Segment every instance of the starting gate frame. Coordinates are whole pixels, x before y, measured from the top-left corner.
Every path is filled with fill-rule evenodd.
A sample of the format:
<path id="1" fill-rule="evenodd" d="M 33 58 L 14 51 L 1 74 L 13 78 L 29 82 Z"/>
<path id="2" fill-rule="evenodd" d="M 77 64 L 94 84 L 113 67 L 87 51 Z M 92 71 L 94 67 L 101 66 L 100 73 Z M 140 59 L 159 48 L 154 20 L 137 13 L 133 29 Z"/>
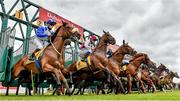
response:
<path id="1" fill-rule="evenodd" d="M 27 54 L 28 54 L 29 48 L 29 41 L 33 32 L 33 29 L 35 33 L 35 31 L 38 26 L 35 24 L 33 23 L 38 20 L 38 17 L 39 9 L 42 7 L 28 0 L 14 0 L 10 1 L 15 3 L 9 8 L 11 9 L 7 10 L 5 6 L 7 4 L 3 3 L 7 0 L 0 0 L 1 9 L 0 10 L 0 15 L 2 23 L 1 25 L 0 38 L 0 53 L 3 53 L 1 54 L 0 55 L 0 82 L 7 82 L 10 80 L 11 74 L 11 69 L 13 65 L 22 55 Z M 22 38 L 15 36 L 10 36 L 15 40 L 17 40 L 22 42 L 23 48 L 22 54 L 16 57 L 13 56 L 13 54 L 14 46 L 10 47 L 9 48 L 8 44 L 4 45 L 3 43 L 8 40 L 4 37 L 6 37 L 6 34 L 5 34 L 10 23 L 9 22 L 9 21 L 13 21 L 15 22 L 11 29 L 11 31 L 12 31 L 18 28 L 16 28 L 17 26 L 20 31 L 19 35 L 20 33 L 22 37 Z M 30 20 L 30 18 L 28 10 L 31 7 L 36 8 L 36 10 L 31 18 Z M 75 43 L 73 47 L 76 49 L 74 50 L 73 51 L 71 46 L 70 49 L 71 47 L 71 52 L 66 52 L 70 54 L 71 54 L 75 51 L 77 51 L 78 46 L 78 42 L 73 42 Z M 83 37 L 88 37 L 93 34 L 99 37 L 99 36 L 92 32 L 84 28 L 83 27 L 84 32 L 88 32 L 89 34 L 89 35 Z M 20 14 L 20 17 L 17 17 L 17 15 L 15 12 L 15 10 L 19 12 L 21 14 L 25 14 L 23 15 L 25 19 L 24 20 Z M 75 54 L 71 56 L 73 61 L 77 59 L 77 54 Z M 21 5 L 21 8 L 17 10 L 16 7 L 17 5 Z M 26 26 L 26 30 L 23 30 L 22 26 Z"/>

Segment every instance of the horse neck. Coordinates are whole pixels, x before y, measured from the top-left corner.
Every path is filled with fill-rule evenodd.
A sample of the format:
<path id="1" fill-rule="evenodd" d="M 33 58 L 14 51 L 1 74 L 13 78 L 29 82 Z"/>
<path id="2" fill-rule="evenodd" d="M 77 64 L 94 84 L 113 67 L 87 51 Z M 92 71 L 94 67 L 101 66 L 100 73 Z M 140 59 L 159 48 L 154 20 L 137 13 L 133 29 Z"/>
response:
<path id="1" fill-rule="evenodd" d="M 175 76 L 173 73 L 170 73 L 169 76 L 172 80 Z"/>
<path id="2" fill-rule="evenodd" d="M 164 70 L 160 69 L 158 69 L 156 74 L 159 76 L 161 75 Z"/>
<path id="3" fill-rule="evenodd" d="M 141 67 L 140 66 L 144 61 L 144 57 L 139 57 L 135 59 L 130 62 L 132 64 L 137 68 Z"/>
<path id="4" fill-rule="evenodd" d="M 63 36 L 64 32 L 62 31 L 64 31 L 63 28 L 57 29 L 60 31 L 57 32 L 57 36 L 56 34 L 54 41 L 53 39 L 53 44 L 56 50 L 60 53 L 61 53 L 61 57 L 63 60 L 64 52 L 65 38 L 63 38 Z"/>
<path id="5" fill-rule="evenodd" d="M 60 39 L 54 42 L 53 43 L 55 48 L 56 48 L 58 52 L 62 53 L 64 49 L 64 47 L 65 39 L 64 39 L 61 37 L 62 38 L 58 38 Z"/>
<path id="6" fill-rule="evenodd" d="M 112 59 L 112 60 L 117 62 L 120 63 L 121 63 L 125 55 L 125 54 L 122 50 L 122 48 L 120 48 L 116 51 L 115 51 L 110 59 Z"/>
<path id="7" fill-rule="evenodd" d="M 101 41 L 100 41 L 98 45 L 96 46 L 96 50 L 95 48 L 94 54 L 98 54 L 101 53 L 102 54 L 103 53 L 105 55 L 102 55 L 106 57 L 107 44 L 105 42 Z"/>

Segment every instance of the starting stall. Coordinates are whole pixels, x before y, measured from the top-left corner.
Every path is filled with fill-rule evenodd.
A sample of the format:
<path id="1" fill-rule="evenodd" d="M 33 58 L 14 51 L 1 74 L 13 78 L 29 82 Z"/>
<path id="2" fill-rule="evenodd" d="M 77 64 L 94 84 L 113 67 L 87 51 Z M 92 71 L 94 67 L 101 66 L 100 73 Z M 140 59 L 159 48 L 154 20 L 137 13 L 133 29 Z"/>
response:
<path id="1" fill-rule="evenodd" d="M 35 49 L 36 48 L 31 42 L 32 39 L 35 34 L 36 28 L 49 18 L 54 19 L 57 23 L 54 29 L 61 25 L 61 20 L 62 20 L 78 28 L 81 34 L 81 40 L 86 40 L 90 35 L 95 34 L 92 32 L 70 21 L 52 12 L 33 3 L 28 0 L 0 0 L 0 6 L 1 4 L 0 13 L 0 20 L 1 18 L 0 25 L 1 30 L 0 33 L 0 81 L 2 85 L 0 85 L 0 89 L 4 88 L 5 85 L 6 87 L 6 83 L 10 81 L 11 77 L 11 70 L 13 66 L 23 55 L 28 54 L 30 55 Z M 65 57 L 66 65 L 64 66 L 67 66 L 77 59 L 78 55 L 76 54 L 78 50 L 78 42 L 72 42 L 71 45 L 67 46 L 66 49 Z M 16 80 L 12 82 L 11 86 L 15 87 L 17 84 L 17 80 Z M 84 34 L 84 32 L 88 33 L 89 34 Z"/>

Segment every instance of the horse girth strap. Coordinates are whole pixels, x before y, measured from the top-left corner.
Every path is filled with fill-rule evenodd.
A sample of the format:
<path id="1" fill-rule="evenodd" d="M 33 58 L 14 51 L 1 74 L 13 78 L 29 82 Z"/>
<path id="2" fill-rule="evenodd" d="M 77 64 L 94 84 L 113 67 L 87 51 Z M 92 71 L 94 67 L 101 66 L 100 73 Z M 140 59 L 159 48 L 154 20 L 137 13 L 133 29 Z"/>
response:
<path id="1" fill-rule="evenodd" d="M 93 71 L 90 64 L 87 62 L 87 66 L 89 70 L 91 73 L 91 75 L 93 75 Z"/>

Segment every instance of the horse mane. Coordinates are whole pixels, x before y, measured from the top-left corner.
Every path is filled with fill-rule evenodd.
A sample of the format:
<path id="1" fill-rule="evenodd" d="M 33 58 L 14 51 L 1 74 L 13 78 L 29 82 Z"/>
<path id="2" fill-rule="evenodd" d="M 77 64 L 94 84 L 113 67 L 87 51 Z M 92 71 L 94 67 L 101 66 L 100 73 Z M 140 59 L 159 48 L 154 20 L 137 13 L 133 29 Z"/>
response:
<path id="1" fill-rule="evenodd" d="M 57 30 L 56 30 L 54 34 L 51 38 L 52 43 L 53 42 L 57 35 L 61 27 L 60 25 Z"/>
<path id="2" fill-rule="evenodd" d="M 99 41 L 96 46 L 99 46 L 101 38 L 100 36 Z"/>
<path id="3" fill-rule="evenodd" d="M 120 53 L 119 51 L 122 50 L 123 46 L 127 44 L 124 44 L 120 46 L 119 47 L 115 52 L 113 52 L 112 56 L 116 55 Z"/>
<path id="4" fill-rule="evenodd" d="M 141 56 L 146 55 L 143 53 L 139 53 L 137 54 L 134 56 L 133 57 L 133 61 L 136 57 L 137 58 Z"/>

